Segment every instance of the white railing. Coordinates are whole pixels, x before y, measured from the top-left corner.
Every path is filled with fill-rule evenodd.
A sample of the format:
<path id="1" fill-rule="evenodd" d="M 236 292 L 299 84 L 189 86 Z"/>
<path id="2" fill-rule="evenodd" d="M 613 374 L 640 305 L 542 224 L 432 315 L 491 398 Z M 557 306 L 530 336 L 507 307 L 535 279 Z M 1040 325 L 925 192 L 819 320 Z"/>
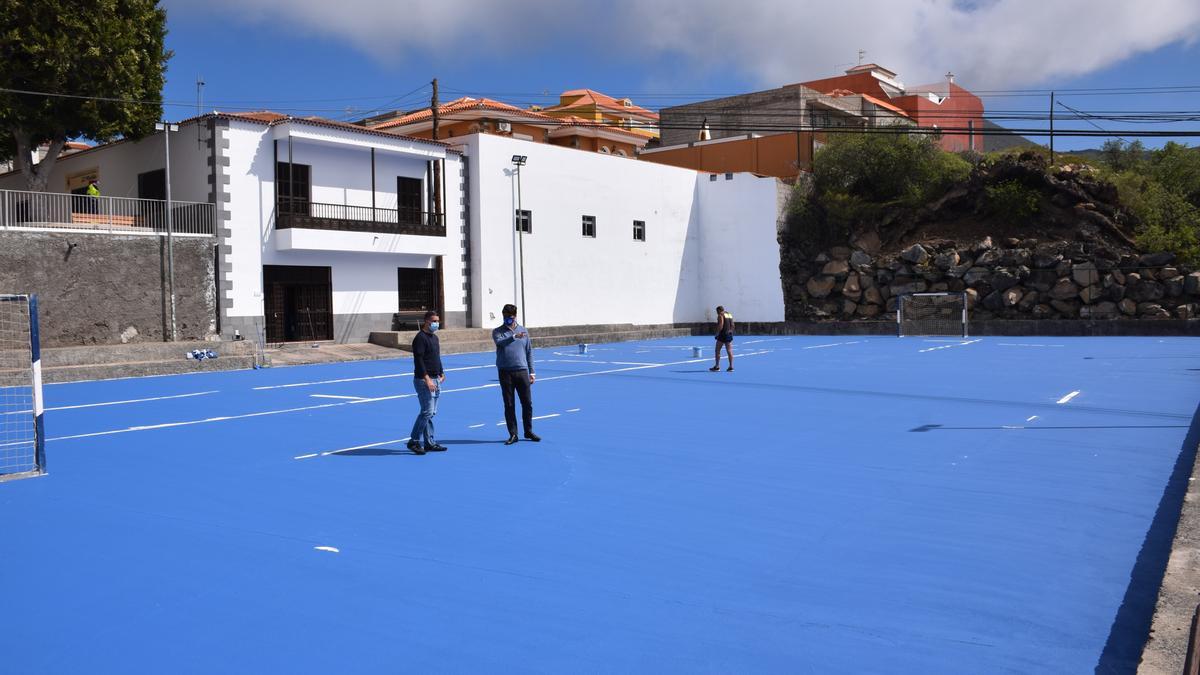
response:
<path id="1" fill-rule="evenodd" d="M 75 232 L 146 235 L 166 235 L 168 231 L 167 202 L 160 200 L 21 191 L 0 190 L 0 230 L 70 231 Z M 215 212 L 212 204 L 171 200 L 170 205 L 170 228 L 173 234 L 181 236 L 212 236 L 215 232 Z"/>

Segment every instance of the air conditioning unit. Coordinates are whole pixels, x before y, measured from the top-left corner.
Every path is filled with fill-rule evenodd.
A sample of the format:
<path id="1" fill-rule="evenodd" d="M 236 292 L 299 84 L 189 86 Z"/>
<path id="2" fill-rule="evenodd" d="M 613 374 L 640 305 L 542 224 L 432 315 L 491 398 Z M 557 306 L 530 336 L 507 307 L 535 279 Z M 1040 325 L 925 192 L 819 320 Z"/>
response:
<path id="1" fill-rule="evenodd" d="M 506 132 L 511 132 L 512 128 L 511 123 L 507 121 L 497 121 L 497 127 L 498 131 L 508 133 Z"/>

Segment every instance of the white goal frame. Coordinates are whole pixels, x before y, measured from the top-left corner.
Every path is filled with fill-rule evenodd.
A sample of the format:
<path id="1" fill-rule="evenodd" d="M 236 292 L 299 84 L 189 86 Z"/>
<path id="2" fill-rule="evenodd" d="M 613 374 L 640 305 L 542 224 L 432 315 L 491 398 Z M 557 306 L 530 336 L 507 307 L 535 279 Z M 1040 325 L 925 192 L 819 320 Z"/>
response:
<path id="1" fill-rule="evenodd" d="M 897 297 L 896 316 L 898 337 L 921 335 L 940 336 L 956 336 L 966 338 L 969 334 L 968 301 L 966 291 L 958 292 L 927 292 L 903 294 Z M 961 304 L 960 330 L 955 331 L 911 333 L 905 331 L 905 309 L 906 299 L 926 297 L 952 297 L 959 296 Z M 953 319 L 945 318 L 931 320 L 947 325 Z M 911 323 L 920 319 L 906 319 Z"/>

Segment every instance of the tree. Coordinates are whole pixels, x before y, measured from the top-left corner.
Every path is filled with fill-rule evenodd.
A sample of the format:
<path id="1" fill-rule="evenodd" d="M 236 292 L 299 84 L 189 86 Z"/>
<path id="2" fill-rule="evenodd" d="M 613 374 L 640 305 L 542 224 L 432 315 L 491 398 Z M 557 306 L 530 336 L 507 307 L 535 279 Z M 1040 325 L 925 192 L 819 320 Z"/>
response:
<path id="1" fill-rule="evenodd" d="M 1190 148 L 1185 145 L 1169 141 L 1164 147 L 1152 153 L 1150 174 L 1165 187 L 1181 195 L 1194 206 L 1200 208 L 1200 148 Z"/>
<path id="2" fill-rule="evenodd" d="M 1144 158 L 1145 150 L 1143 143 L 1139 140 L 1127 143 L 1116 139 L 1109 139 L 1103 145 L 1101 151 L 1102 159 L 1113 171 L 1120 172 L 1138 168 Z"/>
<path id="3" fill-rule="evenodd" d="M 164 49 L 167 16 L 156 0 L 0 0 L 0 65 L 0 109 L 0 131 L 12 141 L 1 144 L 12 148 L 16 166 L 22 173 L 30 190 L 46 191 L 49 175 L 67 139 L 82 137 L 105 143 L 118 137 L 138 138 L 149 133 L 161 115 L 161 98 L 167 61 L 172 55 Z M 49 154 L 37 165 L 30 164 L 31 151 L 43 143 L 49 143 Z M 20 93 L 8 90 L 43 92 L 38 94 Z"/>

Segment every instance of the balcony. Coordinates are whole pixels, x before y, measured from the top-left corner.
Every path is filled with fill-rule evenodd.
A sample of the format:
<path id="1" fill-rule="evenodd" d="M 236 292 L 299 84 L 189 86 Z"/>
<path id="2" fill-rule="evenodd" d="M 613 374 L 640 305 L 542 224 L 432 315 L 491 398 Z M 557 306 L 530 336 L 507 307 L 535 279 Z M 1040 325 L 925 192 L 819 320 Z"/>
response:
<path id="1" fill-rule="evenodd" d="M 213 204 L 171 200 L 170 205 L 170 228 L 168 228 L 168 202 L 158 200 L 5 190 L 0 190 L 0 230 L 55 231 L 104 234 L 165 236 L 169 229 L 174 236 L 195 236 L 212 237 L 216 231 Z"/>
<path id="2" fill-rule="evenodd" d="M 446 237 L 445 214 L 426 212 L 417 209 L 390 209 L 365 206 L 320 203 L 303 200 L 281 198 L 277 203 L 276 230 L 303 229 L 366 233 L 380 235 L 410 235 L 436 237 Z"/>

